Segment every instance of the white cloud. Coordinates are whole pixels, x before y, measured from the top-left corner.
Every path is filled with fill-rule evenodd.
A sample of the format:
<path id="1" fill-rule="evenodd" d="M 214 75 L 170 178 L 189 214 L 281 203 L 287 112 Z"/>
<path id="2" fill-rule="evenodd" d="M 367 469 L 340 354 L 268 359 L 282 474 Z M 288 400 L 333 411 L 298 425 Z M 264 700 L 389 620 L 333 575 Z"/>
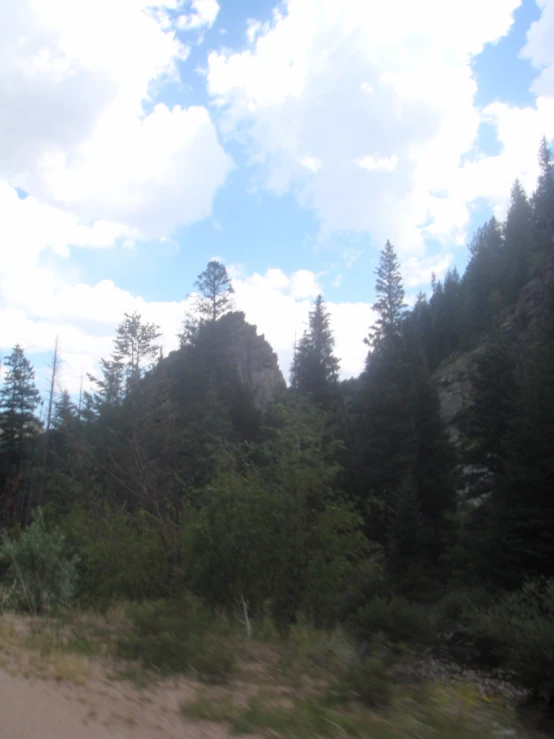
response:
<path id="1" fill-rule="evenodd" d="M 217 0 L 192 0 L 191 7 L 192 12 L 180 15 L 177 20 L 177 27 L 181 30 L 189 30 L 207 28 L 211 28 L 214 24 L 219 12 L 220 7 Z"/>
<path id="2" fill-rule="evenodd" d="M 321 291 L 317 283 L 317 276 L 310 271 L 301 270 L 288 275 L 279 269 L 268 269 L 264 275 L 256 273 L 249 276 L 238 277 L 233 280 L 237 309 L 244 311 L 248 321 L 257 325 L 259 333 L 263 333 L 278 355 L 280 367 L 287 380 L 292 359 L 295 337 L 298 341 L 307 325 L 309 311 L 314 299 Z M 339 303 L 327 302 L 336 343 L 336 354 L 341 360 L 341 377 L 346 378 L 358 375 L 363 368 L 368 347 L 362 342 L 375 318 L 370 303 Z"/>
<path id="3" fill-rule="evenodd" d="M 539 76 L 535 79 L 532 88 L 538 97 L 546 96 L 552 97 L 554 93 L 554 0 L 536 0 L 537 4 L 542 11 L 540 19 L 532 24 L 527 35 L 527 45 L 522 49 L 521 56 L 530 60 L 534 67 L 540 71 Z"/>
<path id="4" fill-rule="evenodd" d="M 377 158 L 371 155 L 366 155 L 355 161 L 355 163 L 362 168 L 371 171 L 393 172 L 396 170 L 398 163 L 398 158 L 395 154 L 389 157 Z"/>
<path id="5" fill-rule="evenodd" d="M 60 280 L 49 281 L 47 271 L 39 271 L 18 304 L 0 302 L 0 345 L 5 352 L 19 342 L 29 354 L 47 352 L 52 349 L 56 334 L 60 337 L 64 367 L 61 384 L 74 393 L 78 390 L 82 373 L 98 374 L 99 358 L 109 356 L 113 348 L 112 340 L 117 326 L 126 312 L 138 311 L 144 320 L 159 324 L 163 330 L 164 355 L 178 346 L 177 334 L 180 329 L 188 305 L 188 301 L 146 301 L 141 297 L 116 287 L 112 281 L 104 280 L 93 286 L 80 283 L 74 284 Z"/>
<path id="6" fill-rule="evenodd" d="M 470 61 L 487 43 L 496 41 L 509 30 L 520 0 L 499 0 L 459 2 L 397 0 L 389 3 L 323 0 L 287 0 L 268 25 L 251 24 L 250 45 L 244 52 L 212 52 L 208 60 L 208 88 L 215 103 L 221 107 L 224 130 L 244 143 L 253 163 L 260 168 L 266 187 L 277 193 L 294 192 L 302 205 L 312 208 L 321 221 L 323 234 L 369 231 L 380 245 L 389 236 L 402 255 L 424 254 L 421 223 L 435 220 L 434 237 L 462 241 L 469 216 L 464 190 L 455 188 L 461 155 L 474 147 L 481 116 L 472 103 L 476 88 Z M 430 193 L 441 188 L 448 193 L 455 221 L 446 218 L 445 205 Z"/>
<path id="7" fill-rule="evenodd" d="M 84 0 L 7 0 L 0 5 L 0 178 L 36 196 L 40 201 L 61 208 L 86 223 L 97 220 L 120 224 L 146 238 L 159 238 L 173 231 L 178 224 L 188 224 L 210 215 L 213 199 L 232 165 L 222 148 L 206 108 L 154 105 L 158 89 L 168 80 L 178 81 L 177 64 L 189 51 L 178 39 L 169 13 L 184 4 L 179 0 L 160 0 L 154 9 L 147 0 L 97 0 L 93 4 Z M 211 0 L 197 0 L 193 5 L 194 13 L 209 25 L 218 9 Z"/>
<path id="8" fill-rule="evenodd" d="M 411 258 L 407 259 L 402 263 L 401 268 L 404 284 L 407 289 L 422 286 L 428 289 L 431 283 L 432 274 L 435 273 L 437 280 L 442 280 L 448 269 L 452 266 L 454 256 L 450 253 L 444 253 L 425 258 Z"/>

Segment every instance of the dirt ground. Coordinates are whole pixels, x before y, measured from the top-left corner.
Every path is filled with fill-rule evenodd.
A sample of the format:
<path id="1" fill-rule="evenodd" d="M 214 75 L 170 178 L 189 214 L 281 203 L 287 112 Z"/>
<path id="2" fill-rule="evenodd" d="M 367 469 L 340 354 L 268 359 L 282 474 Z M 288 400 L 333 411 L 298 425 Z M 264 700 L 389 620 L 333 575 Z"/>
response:
<path id="1" fill-rule="evenodd" d="M 95 677 L 80 685 L 13 674 L 0 667 L 0 736 L 4 739 L 224 739 L 230 736 L 225 724 L 187 721 L 180 713 L 179 707 L 182 701 L 194 697 L 195 687 L 182 682 L 139 690 L 128 683 L 107 681 Z"/>

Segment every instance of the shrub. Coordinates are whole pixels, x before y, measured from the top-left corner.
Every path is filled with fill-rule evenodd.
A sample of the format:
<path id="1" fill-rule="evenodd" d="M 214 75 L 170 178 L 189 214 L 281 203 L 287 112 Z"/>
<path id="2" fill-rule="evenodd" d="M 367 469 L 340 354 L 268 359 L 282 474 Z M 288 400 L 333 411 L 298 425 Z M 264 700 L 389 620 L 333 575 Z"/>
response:
<path id="1" fill-rule="evenodd" d="M 356 665 L 351 666 L 345 678 L 344 683 L 358 700 L 372 708 L 381 708 L 390 704 L 393 693 L 393 681 L 392 674 L 389 664 L 391 653 L 387 648 L 382 646 L 375 650 Z"/>
<path id="2" fill-rule="evenodd" d="M 233 670 L 235 661 L 234 654 L 226 641 L 224 624 L 215 620 L 200 600 L 187 595 L 171 602 L 162 600 L 132 606 L 129 612 L 134 628 L 132 634 L 118 641 L 118 651 L 121 656 L 138 660 L 146 667 L 153 667 L 165 674 L 195 672 L 201 679 L 217 682 L 223 682 Z"/>
<path id="3" fill-rule="evenodd" d="M 504 596 L 500 602 L 487 610 L 480 611 L 476 614 L 472 628 L 474 638 L 479 645 L 485 645 L 502 660 L 503 664 L 510 670 L 521 685 L 529 690 L 533 701 L 552 711 L 554 707 L 554 579 L 528 581 L 521 590 Z"/>
<path id="4" fill-rule="evenodd" d="M 64 519 L 62 525 L 68 544 L 79 555 L 79 586 L 77 595 L 83 603 L 106 606 L 115 599 L 134 601 L 167 597 L 169 593 L 170 569 L 168 553 L 163 545 L 157 520 L 146 511 L 130 512 L 106 505 L 99 504 L 93 511 L 76 506 Z"/>
<path id="5" fill-rule="evenodd" d="M 4 577 L 9 585 L 7 593 L 6 604 L 17 609 L 27 610 L 35 614 L 41 612 L 46 605 L 67 605 L 72 599 L 75 588 L 77 557 L 67 558 L 64 553 L 65 539 L 59 530 L 46 531 L 43 512 L 39 508 L 30 527 L 15 540 L 5 539 L 0 547 L 0 558 L 9 566 Z"/>
<path id="6" fill-rule="evenodd" d="M 366 642 L 372 641 L 376 635 L 380 633 L 384 634 L 393 642 L 427 642 L 433 639 L 433 628 L 430 620 L 424 611 L 401 596 L 393 596 L 389 598 L 382 596 L 376 596 L 358 610 L 350 620 L 351 628 L 359 639 Z"/>
<path id="7" fill-rule="evenodd" d="M 476 608 L 482 608 L 490 604 L 490 596 L 484 591 L 476 588 L 474 589 L 463 589 L 452 590 L 446 594 L 439 604 L 438 621 L 438 626 L 440 631 L 445 631 L 462 626 L 466 626 L 470 623 L 472 615 Z"/>

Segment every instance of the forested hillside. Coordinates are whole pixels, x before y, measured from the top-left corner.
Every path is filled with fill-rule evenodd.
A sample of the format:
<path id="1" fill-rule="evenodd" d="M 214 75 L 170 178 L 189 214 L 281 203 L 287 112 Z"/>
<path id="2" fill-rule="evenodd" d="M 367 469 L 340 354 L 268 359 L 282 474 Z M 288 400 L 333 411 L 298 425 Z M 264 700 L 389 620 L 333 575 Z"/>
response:
<path id="1" fill-rule="evenodd" d="M 3 532 L 0 572 L 3 607 L 39 612 L 58 603 L 101 609 L 122 600 L 170 610 L 186 594 L 198 598 L 209 613 L 231 613 L 239 605 L 248 622 L 268 618 L 282 634 L 303 619 L 319 629 L 343 628 L 360 646 L 361 661 L 378 633 L 393 645 L 403 642 L 449 652 L 486 666 L 503 666 L 541 708 L 554 709 L 554 202 L 554 164 L 545 141 L 540 150 L 541 175 L 535 192 L 527 195 L 516 180 L 504 223 L 492 218 L 471 238 L 466 273 L 449 272 L 407 309 L 401 266 L 390 241 L 383 248 L 376 277 L 375 325 L 368 327 L 366 368 L 358 378 L 341 382 L 330 317 L 321 295 L 311 309 L 308 327 L 297 344 L 287 388 L 270 345 L 234 310 L 232 284 L 223 265 L 211 261 L 197 283 L 200 298 L 195 312 L 184 320 L 180 349 L 163 358 L 159 345 L 160 329 L 135 314 L 123 316 L 110 356 L 101 361 L 101 373 L 78 400 L 58 387 L 59 351 L 54 354 L 49 395 L 41 422 L 37 414 L 40 400 L 33 369 L 19 344 L 5 360 L 0 395 L 0 522 Z M 439 395 L 445 367 L 470 357 L 472 365 L 471 383 L 456 419 L 456 434 L 448 433 Z"/>

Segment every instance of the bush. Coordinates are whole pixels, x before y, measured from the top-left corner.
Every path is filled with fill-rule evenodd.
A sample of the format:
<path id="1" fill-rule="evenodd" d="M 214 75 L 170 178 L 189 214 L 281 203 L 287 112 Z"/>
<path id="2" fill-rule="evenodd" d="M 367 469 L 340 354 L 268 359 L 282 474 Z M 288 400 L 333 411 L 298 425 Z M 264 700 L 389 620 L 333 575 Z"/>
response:
<path id="1" fill-rule="evenodd" d="M 376 596 L 358 610 L 350 620 L 351 628 L 359 639 L 365 642 L 371 642 L 379 632 L 384 634 L 393 642 L 430 642 L 433 637 L 433 628 L 430 620 L 423 610 L 410 602 L 402 596 L 393 596 L 389 598 L 382 596 Z"/>
<path id="2" fill-rule="evenodd" d="M 133 633 L 118 641 L 118 651 L 121 656 L 138 660 L 146 667 L 153 667 L 165 674 L 195 672 L 201 679 L 217 682 L 223 682 L 233 670 L 235 661 L 234 654 L 225 639 L 225 629 L 223 624 L 214 619 L 199 599 L 188 596 L 172 601 L 161 600 L 132 606 L 128 612 L 134 625 Z"/>
<path id="3" fill-rule="evenodd" d="M 393 693 L 393 682 L 392 673 L 388 663 L 391 656 L 390 650 L 382 647 L 363 659 L 360 663 L 350 667 L 344 682 L 358 700 L 372 708 L 380 708 L 390 705 Z"/>
<path id="4" fill-rule="evenodd" d="M 461 590 L 463 589 L 452 590 L 446 594 L 439 604 L 438 623 L 439 631 L 447 631 L 468 626 L 474 613 L 476 608 L 484 608 L 490 604 L 490 596 L 484 591 L 476 588 Z"/>
<path id="5" fill-rule="evenodd" d="M 93 511 L 76 506 L 64 519 L 62 525 L 68 545 L 79 555 L 79 585 L 77 595 L 79 600 L 87 604 L 106 606 L 116 599 L 134 601 L 145 599 L 152 600 L 169 596 L 171 576 L 168 552 L 163 545 L 157 520 L 146 511 L 130 512 L 106 505 L 99 504 Z"/>
<path id="6" fill-rule="evenodd" d="M 30 527 L 14 540 L 5 538 L 0 547 L 0 559 L 6 563 L 8 568 L 4 578 L 8 583 L 5 600 L 6 606 L 37 613 L 41 612 L 46 605 L 67 605 L 73 597 L 75 588 L 77 557 L 67 558 L 64 553 L 65 543 L 64 536 L 56 529 L 50 532 L 46 530 L 43 513 L 39 508 Z"/>
<path id="7" fill-rule="evenodd" d="M 475 615 L 472 630 L 476 643 L 483 648 L 483 644 L 510 670 L 521 685 L 529 690 L 532 700 L 551 711 L 554 709 L 554 579 L 528 581 L 521 590 L 507 595 L 496 605 Z"/>

